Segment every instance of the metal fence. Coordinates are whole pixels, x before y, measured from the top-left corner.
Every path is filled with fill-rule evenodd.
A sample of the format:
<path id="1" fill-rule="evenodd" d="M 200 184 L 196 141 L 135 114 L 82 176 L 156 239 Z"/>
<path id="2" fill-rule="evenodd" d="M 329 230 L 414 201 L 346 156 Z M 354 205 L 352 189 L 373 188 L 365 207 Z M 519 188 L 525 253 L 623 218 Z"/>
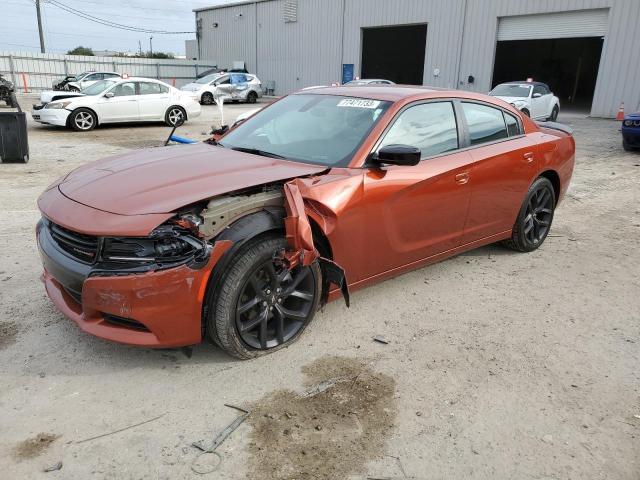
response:
<path id="1" fill-rule="evenodd" d="M 12 80 L 18 92 L 25 93 L 52 89 L 53 81 L 68 75 L 73 75 L 88 71 L 111 71 L 135 76 L 160 79 L 177 87 L 181 86 L 193 80 L 200 72 L 217 66 L 209 63 L 204 63 L 192 60 L 170 59 L 151 59 L 128 57 L 104 57 L 46 54 L 26 52 L 0 52 L 0 73 Z"/>

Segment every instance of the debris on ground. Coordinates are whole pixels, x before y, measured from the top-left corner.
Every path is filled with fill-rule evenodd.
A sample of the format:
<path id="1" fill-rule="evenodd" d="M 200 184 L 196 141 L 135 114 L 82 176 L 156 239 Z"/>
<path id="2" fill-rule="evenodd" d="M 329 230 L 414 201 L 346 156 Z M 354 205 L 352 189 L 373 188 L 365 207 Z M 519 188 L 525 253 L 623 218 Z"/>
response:
<path id="1" fill-rule="evenodd" d="M 50 466 L 43 469 L 44 472 L 46 473 L 56 471 L 62 469 L 63 464 L 62 461 L 60 461 Z"/>
<path id="2" fill-rule="evenodd" d="M 26 459 L 30 459 L 38 456 L 48 449 L 51 444 L 61 436 L 49 433 L 39 433 L 34 437 L 23 441 L 18 444 L 14 450 L 15 457 L 21 460 Z"/>
<path id="3" fill-rule="evenodd" d="M 74 442 L 74 443 L 79 444 L 87 442 L 108 436 L 115 434 L 137 427 L 157 420 L 163 417 L 166 414 L 160 414 L 162 415 L 131 425 L 127 426 L 123 428 L 110 432 L 99 435 Z"/>
<path id="4" fill-rule="evenodd" d="M 379 335 L 372 338 L 376 342 L 383 344 L 387 344 L 391 343 L 382 336 Z"/>

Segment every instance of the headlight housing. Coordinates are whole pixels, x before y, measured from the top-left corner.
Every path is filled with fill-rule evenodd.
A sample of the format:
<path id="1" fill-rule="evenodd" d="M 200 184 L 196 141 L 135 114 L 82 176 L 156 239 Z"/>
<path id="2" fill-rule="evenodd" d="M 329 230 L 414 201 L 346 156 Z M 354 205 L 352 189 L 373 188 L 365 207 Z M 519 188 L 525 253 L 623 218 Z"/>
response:
<path id="1" fill-rule="evenodd" d="M 134 237 L 104 238 L 101 254 L 102 263 L 126 266 L 154 265 L 160 267 L 166 267 L 187 262 L 192 259 L 200 257 L 207 252 L 207 243 L 195 237 L 188 231 L 180 227 L 172 225 L 162 225 L 154 230 L 148 237 Z"/>
<path id="2" fill-rule="evenodd" d="M 626 119 L 625 121 L 624 119 L 623 125 L 625 126 L 632 127 L 630 126 L 640 127 L 640 120 L 638 120 Z"/>
<path id="3" fill-rule="evenodd" d="M 53 102 L 46 104 L 45 108 L 48 109 L 63 109 L 67 107 L 71 102 L 72 101 L 56 102 Z"/>

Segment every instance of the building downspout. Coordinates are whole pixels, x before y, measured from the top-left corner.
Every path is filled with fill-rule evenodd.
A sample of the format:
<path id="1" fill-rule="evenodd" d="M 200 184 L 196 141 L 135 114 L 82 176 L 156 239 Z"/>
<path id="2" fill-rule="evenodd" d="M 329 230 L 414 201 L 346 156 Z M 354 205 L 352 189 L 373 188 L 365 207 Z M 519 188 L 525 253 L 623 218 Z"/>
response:
<path id="1" fill-rule="evenodd" d="M 455 84 L 453 87 L 454 89 L 458 89 L 462 83 L 460 78 L 462 58 L 464 46 L 464 39 L 466 27 L 466 22 L 468 7 L 468 0 L 464 0 L 464 13 L 463 18 L 462 31 L 460 43 L 460 47 L 458 57 L 458 62 L 457 69 L 455 77 Z"/>

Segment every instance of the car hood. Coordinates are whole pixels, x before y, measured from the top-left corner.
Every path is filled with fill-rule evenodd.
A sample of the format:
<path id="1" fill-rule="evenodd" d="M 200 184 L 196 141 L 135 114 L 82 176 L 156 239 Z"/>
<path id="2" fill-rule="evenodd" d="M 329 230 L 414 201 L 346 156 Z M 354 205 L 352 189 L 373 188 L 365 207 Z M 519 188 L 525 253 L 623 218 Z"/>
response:
<path id="1" fill-rule="evenodd" d="M 528 102 L 528 98 L 521 97 L 501 96 L 493 96 L 506 102 L 511 104 L 516 102 L 519 101 L 524 102 Z"/>
<path id="2" fill-rule="evenodd" d="M 41 103 L 48 103 L 54 100 L 76 97 L 81 97 L 86 96 L 82 93 L 78 92 L 73 92 L 62 90 L 54 91 L 53 89 L 48 91 L 43 91 L 40 96 Z"/>
<path id="3" fill-rule="evenodd" d="M 206 85 L 204 84 L 192 83 L 188 83 L 180 88 L 180 90 L 185 91 L 198 91 Z"/>
<path id="4" fill-rule="evenodd" d="M 123 215 L 134 215 L 172 212 L 181 207 L 219 195 L 255 186 L 325 171 L 326 167 L 264 157 L 231 150 L 202 143 L 190 145 L 146 149 L 104 159 L 79 168 L 70 173 L 58 186 L 62 194 L 77 202 L 100 210 Z"/>
<path id="5" fill-rule="evenodd" d="M 625 118 L 626 119 L 631 119 L 636 120 L 640 119 L 640 112 L 634 112 L 636 113 L 631 113 L 626 115 Z"/>

